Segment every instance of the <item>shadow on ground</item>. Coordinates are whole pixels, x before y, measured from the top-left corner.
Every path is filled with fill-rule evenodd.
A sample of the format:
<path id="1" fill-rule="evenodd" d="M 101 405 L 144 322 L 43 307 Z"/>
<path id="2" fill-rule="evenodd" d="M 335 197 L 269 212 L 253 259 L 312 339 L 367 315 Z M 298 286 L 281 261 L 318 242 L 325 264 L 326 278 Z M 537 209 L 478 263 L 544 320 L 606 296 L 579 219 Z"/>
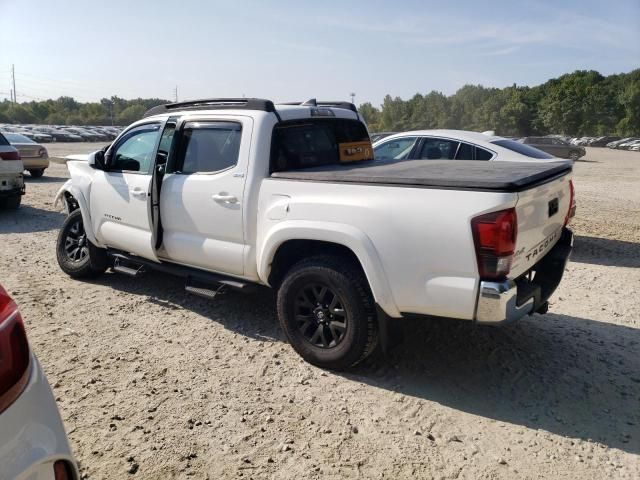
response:
<path id="1" fill-rule="evenodd" d="M 342 374 L 345 378 L 438 403 L 459 410 L 496 420 L 548 431 L 559 435 L 596 441 L 635 454 L 640 452 L 640 330 L 623 326 L 556 314 L 530 317 L 509 328 L 478 327 L 466 322 L 440 319 L 405 319 L 397 325 L 405 340 L 386 357 L 379 353 L 352 371 Z M 172 309 L 187 309 L 222 324 L 226 328 L 257 340 L 285 341 L 276 318 L 273 291 L 260 288 L 251 293 L 230 292 L 212 301 L 184 293 L 182 281 L 175 277 L 155 273 L 137 279 L 109 273 L 96 282 L 126 292 L 147 297 L 148 301 Z"/>
<path id="2" fill-rule="evenodd" d="M 576 236 L 574 239 L 574 248 L 571 255 L 571 260 L 576 262 L 612 266 L 616 266 L 636 268 L 640 268 L 640 243 L 631 242 L 611 239 L 583 236 Z"/>
<path id="3" fill-rule="evenodd" d="M 536 315 L 507 328 L 478 327 L 468 323 L 448 320 L 414 319 L 404 321 L 400 328 L 405 339 L 402 345 L 394 349 L 383 366 L 368 364 L 347 376 L 357 381 L 431 401 L 472 414 L 574 438 L 589 439 L 635 454 L 640 453 L 640 330 L 623 326 L 556 314 Z"/>
<path id="4" fill-rule="evenodd" d="M 40 232 L 59 229 L 62 225 L 65 218 L 65 214 L 33 207 L 24 204 L 15 210 L 0 209 L 0 234 L 13 233 L 23 233 Z"/>

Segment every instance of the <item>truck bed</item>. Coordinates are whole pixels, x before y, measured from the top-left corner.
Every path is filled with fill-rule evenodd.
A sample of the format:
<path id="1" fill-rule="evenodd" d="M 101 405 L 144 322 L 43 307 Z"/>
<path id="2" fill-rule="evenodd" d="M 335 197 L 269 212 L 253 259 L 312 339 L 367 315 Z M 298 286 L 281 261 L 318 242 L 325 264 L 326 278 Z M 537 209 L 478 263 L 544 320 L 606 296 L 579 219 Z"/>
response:
<path id="1" fill-rule="evenodd" d="M 366 162 L 350 165 L 346 164 L 330 165 L 289 171 L 273 172 L 271 178 L 305 181 L 336 183 L 376 184 L 433 188 L 511 192 L 520 192 L 572 171 L 572 164 L 566 161 L 550 162 L 496 162 L 445 160 L 411 160 L 394 162 Z"/>

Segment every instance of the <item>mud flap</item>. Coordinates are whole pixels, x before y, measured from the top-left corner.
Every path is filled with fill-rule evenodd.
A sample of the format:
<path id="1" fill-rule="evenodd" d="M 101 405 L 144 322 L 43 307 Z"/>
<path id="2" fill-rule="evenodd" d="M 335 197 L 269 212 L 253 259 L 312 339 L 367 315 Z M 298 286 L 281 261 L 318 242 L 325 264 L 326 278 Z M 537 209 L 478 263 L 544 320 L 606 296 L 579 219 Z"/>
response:
<path id="1" fill-rule="evenodd" d="M 388 355 L 391 350 L 391 347 L 401 343 L 403 339 L 402 331 L 399 327 L 400 320 L 389 317 L 380 306 L 376 302 L 376 312 L 378 323 L 378 330 L 380 345 L 380 347 L 384 355 Z"/>

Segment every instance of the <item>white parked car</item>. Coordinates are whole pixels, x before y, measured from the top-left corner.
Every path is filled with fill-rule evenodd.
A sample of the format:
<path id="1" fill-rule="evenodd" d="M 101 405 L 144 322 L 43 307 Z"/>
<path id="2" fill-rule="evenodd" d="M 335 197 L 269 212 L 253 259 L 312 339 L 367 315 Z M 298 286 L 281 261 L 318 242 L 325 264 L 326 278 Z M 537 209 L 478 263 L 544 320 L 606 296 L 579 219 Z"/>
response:
<path id="1" fill-rule="evenodd" d="M 36 357 L 29 346 L 22 319 L 16 304 L 0 285 L 0 479 L 33 480 L 77 480 L 79 475 L 55 401 L 44 373 Z"/>
<path id="2" fill-rule="evenodd" d="M 69 214 L 57 237 L 57 259 L 62 270 L 76 278 L 97 276 L 109 268 L 136 277 L 146 270 L 158 270 L 185 277 L 187 291 L 213 299 L 219 287 L 242 289 L 253 283 L 277 288 L 279 321 L 290 343 L 309 363 L 342 370 L 359 362 L 372 352 L 380 338 L 385 346 L 388 320 L 418 313 L 497 325 L 548 308 L 547 300 L 559 283 L 572 245 L 572 235 L 566 226 L 574 211 L 570 162 L 375 161 L 366 127 L 353 104 L 309 101 L 302 104 L 274 105 L 271 101 L 256 99 L 213 99 L 155 107 L 144 118 L 128 127 L 106 150 L 67 163 L 71 178 L 56 195 Z"/>
<path id="3" fill-rule="evenodd" d="M 513 161 L 517 162 L 528 161 L 559 161 L 556 157 L 544 151 L 514 140 L 483 133 L 458 130 L 419 130 L 400 133 L 388 136 L 374 143 L 373 147 L 376 160 L 469 160 L 492 161 Z"/>
<path id="4" fill-rule="evenodd" d="M 17 149 L 11 145 L 9 141 L 0 132 L 0 208 L 9 208 L 14 209 L 20 206 L 22 196 L 25 192 L 24 178 L 23 176 L 24 166 L 19 153 Z"/>

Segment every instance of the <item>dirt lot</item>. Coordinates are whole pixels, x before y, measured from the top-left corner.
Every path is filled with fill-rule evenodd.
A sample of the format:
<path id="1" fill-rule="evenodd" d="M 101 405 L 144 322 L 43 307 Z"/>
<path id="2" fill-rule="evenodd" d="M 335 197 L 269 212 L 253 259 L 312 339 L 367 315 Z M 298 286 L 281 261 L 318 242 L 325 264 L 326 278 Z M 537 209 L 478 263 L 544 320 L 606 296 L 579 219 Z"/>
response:
<path id="1" fill-rule="evenodd" d="M 579 211 L 573 225 L 577 235 L 573 258 L 548 314 L 532 316 L 509 328 L 491 329 L 454 321 L 408 321 L 401 325 L 407 340 L 387 358 L 378 356 L 352 372 L 338 375 L 306 365 L 284 341 L 276 321 L 273 297 L 269 291 L 248 295 L 230 292 L 212 303 L 186 294 L 177 278 L 153 274 L 136 280 L 111 272 L 94 282 L 73 281 L 58 270 L 53 245 L 64 216 L 52 208 L 53 195 L 68 175 L 65 165 L 53 164 L 42 179 L 27 179 L 27 193 L 19 212 L 0 212 L 0 280 L 20 303 L 31 341 L 52 386 L 84 478 L 337 478 L 640 478 L 640 153 L 590 149 L 586 158 L 574 166 Z M 86 144 L 50 146 L 52 155 L 92 149 Z"/>

